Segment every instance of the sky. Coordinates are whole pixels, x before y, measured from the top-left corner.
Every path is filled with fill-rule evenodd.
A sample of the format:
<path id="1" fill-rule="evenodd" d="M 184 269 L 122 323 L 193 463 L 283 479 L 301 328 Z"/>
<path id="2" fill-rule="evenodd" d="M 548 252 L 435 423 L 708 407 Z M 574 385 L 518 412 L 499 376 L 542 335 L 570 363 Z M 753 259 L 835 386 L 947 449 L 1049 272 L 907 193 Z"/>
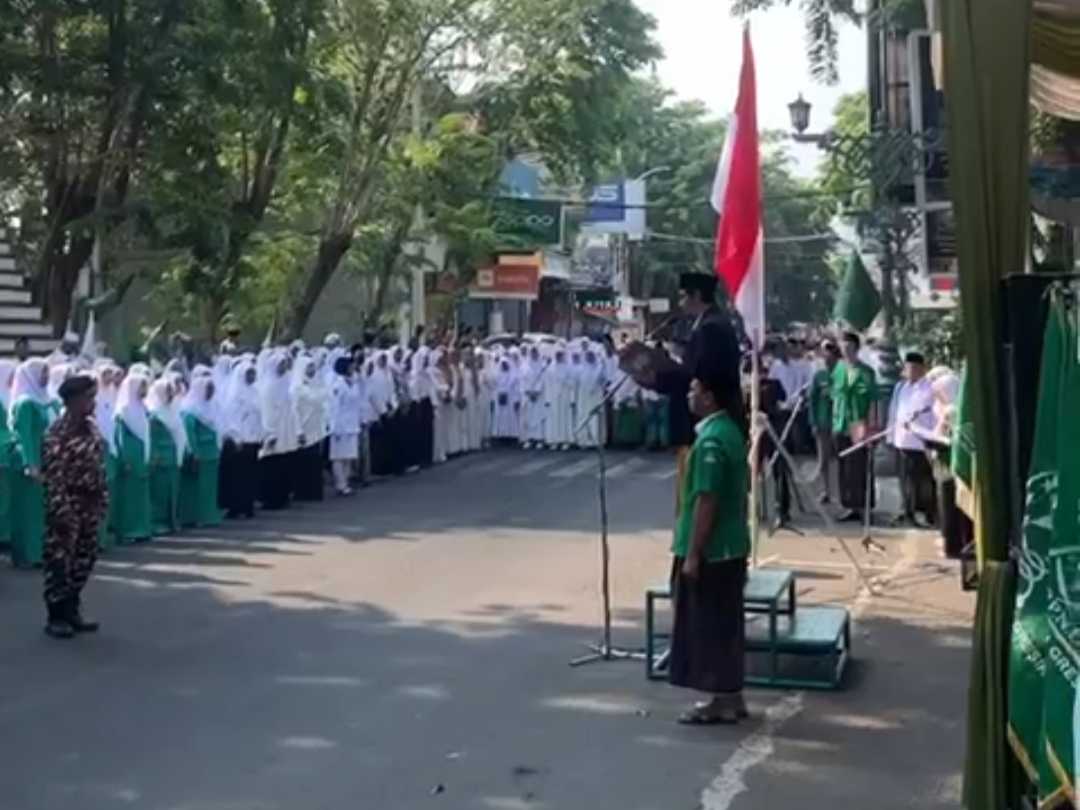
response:
<path id="1" fill-rule="evenodd" d="M 701 101 L 719 117 L 729 114 L 735 103 L 741 59 L 742 20 L 729 15 L 730 0 L 636 0 L 637 5 L 658 20 L 657 36 L 666 56 L 656 68 L 661 81 L 681 99 Z M 810 77 L 806 56 L 803 22 L 799 9 L 778 8 L 753 14 L 750 19 L 757 73 L 759 128 L 790 130 L 788 104 L 801 93 L 812 105 L 811 132 L 820 132 L 832 123 L 832 110 L 840 95 L 866 88 L 866 40 L 864 30 L 845 24 L 840 41 L 839 85 L 832 87 L 821 86 Z M 792 144 L 792 154 L 797 157 L 800 174 L 812 173 L 818 158 L 816 147 Z"/>

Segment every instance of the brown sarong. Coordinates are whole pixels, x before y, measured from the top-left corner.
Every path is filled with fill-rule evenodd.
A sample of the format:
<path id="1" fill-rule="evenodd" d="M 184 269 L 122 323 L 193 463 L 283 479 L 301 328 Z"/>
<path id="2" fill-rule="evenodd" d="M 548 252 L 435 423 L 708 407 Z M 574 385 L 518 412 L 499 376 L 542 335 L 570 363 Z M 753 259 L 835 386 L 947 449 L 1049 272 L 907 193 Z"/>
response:
<path id="1" fill-rule="evenodd" d="M 669 669 L 670 684 L 711 694 L 728 694 L 742 691 L 745 675 L 745 640 L 744 591 L 747 575 L 747 560 L 742 558 L 704 564 L 696 581 L 691 581 L 682 576 L 682 558 L 675 558 L 672 576 L 672 592 L 674 603 L 674 622 Z"/>

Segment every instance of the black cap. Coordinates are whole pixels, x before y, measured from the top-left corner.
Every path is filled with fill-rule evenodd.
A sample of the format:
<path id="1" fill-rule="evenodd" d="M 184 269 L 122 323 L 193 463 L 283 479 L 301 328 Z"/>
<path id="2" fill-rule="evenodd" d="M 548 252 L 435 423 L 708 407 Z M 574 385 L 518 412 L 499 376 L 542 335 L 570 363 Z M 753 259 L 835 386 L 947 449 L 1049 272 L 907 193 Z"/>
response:
<path id="1" fill-rule="evenodd" d="M 715 296 L 718 282 L 718 278 L 714 275 L 694 272 L 685 272 L 680 275 L 679 289 L 684 292 L 690 293 L 697 292 L 705 300 L 712 300 Z"/>
<path id="2" fill-rule="evenodd" d="M 920 352 L 916 351 L 912 351 L 907 353 L 904 358 L 904 363 L 925 365 L 926 360 L 924 355 Z"/>
<path id="3" fill-rule="evenodd" d="M 95 380 L 89 376 L 81 374 L 66 379 L 59 387 L 58 392 L 61 399 L 64 403 L 68 403 L 73 399 L 82 395 L 95 388 L 96 384 Z"/>
<path id="4" fill-rule="evenodd" d="M 860 336 L 856 333 L 851 331 L 843 332 L 842 338 L 843 342 L 849 342 L 853 343 L 858 347 L 860 347 L 862 343 Z"/>

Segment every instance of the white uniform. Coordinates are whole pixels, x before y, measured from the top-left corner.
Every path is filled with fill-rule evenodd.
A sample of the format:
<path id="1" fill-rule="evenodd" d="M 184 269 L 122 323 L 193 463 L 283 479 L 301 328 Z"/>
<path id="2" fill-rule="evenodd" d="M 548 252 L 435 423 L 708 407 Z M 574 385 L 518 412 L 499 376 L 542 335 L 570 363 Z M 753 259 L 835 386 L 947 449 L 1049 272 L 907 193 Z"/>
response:
<path id="1" fill-rule="evenodd" d="M 587 359 L 582 365 L 578 377 L 576 424 L 576 443 L 582 447 L 595 447 L 605 441 L 606 421 L 604 410 L 601 406 L 605 391 L 605 370 L 595 357 L 591 362 Z"/>
<path id="2" fill-rule="evenodd" d="M 577 383 L 563 354 L 557 354 L 555 361 L 545 374 L 544 378 L 545 424 L 545 438 L 548 445 L 554 447 L 569 445 L 573 442 L 573 406 Z"/>
<path id="3" fill-rule="evenodd" d="M 934 396 L 932 383 L 924 377 L 915 383 L 903 381 L 897 385 L 894 391 L 889 410 L 889 443 L 900 450 L 925 450 L 925 442 L 908 427 L 908 423 L 913 423 L 924 430 L 932 430 L 936 424 L 933 409 Z"/>
<path id="4" fill-rule="evenodd" d="M 549 362 L 538 356 L 524 365 L 521 384 L 522 394 L 522 442 L 540 444 L 546 440 L 546 404 L 544 398 L 544 379 Z"/>
<path id="5" fill-rule="evenodd" d="M 520 434 L 519 411 L 521 404 L 521 395 L 520 382 L 511 360 L 503 359 L 500 363 L 495 379 L 495 406 L 493 437 L 497 439 L 518 439 Z"/>

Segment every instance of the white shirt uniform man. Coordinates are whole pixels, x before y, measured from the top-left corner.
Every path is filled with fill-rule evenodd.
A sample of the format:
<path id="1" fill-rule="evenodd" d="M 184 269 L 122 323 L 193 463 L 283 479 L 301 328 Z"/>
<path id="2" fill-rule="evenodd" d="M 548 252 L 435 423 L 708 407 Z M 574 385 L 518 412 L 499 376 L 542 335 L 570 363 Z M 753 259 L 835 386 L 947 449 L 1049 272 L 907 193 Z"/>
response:
<path id="1" fill-rule="evenodd" d="M 916 513 L 922 510 L 931 522 L 936 522 L 936 495 L 932 473 L 925 451 L 925 443 L 912 428 L 932 431 L 935 420 L 933 412 L 934 393 L 931 381 L 926 378 L 925 358 L 921 353 L 911 352 L 906 355 L 904 380 L 895 387 L 889 410 L 888 442 L 899 451 L 901 460 L 901 477 L 904 511 L 896 522 L 917 524 Z"/>

